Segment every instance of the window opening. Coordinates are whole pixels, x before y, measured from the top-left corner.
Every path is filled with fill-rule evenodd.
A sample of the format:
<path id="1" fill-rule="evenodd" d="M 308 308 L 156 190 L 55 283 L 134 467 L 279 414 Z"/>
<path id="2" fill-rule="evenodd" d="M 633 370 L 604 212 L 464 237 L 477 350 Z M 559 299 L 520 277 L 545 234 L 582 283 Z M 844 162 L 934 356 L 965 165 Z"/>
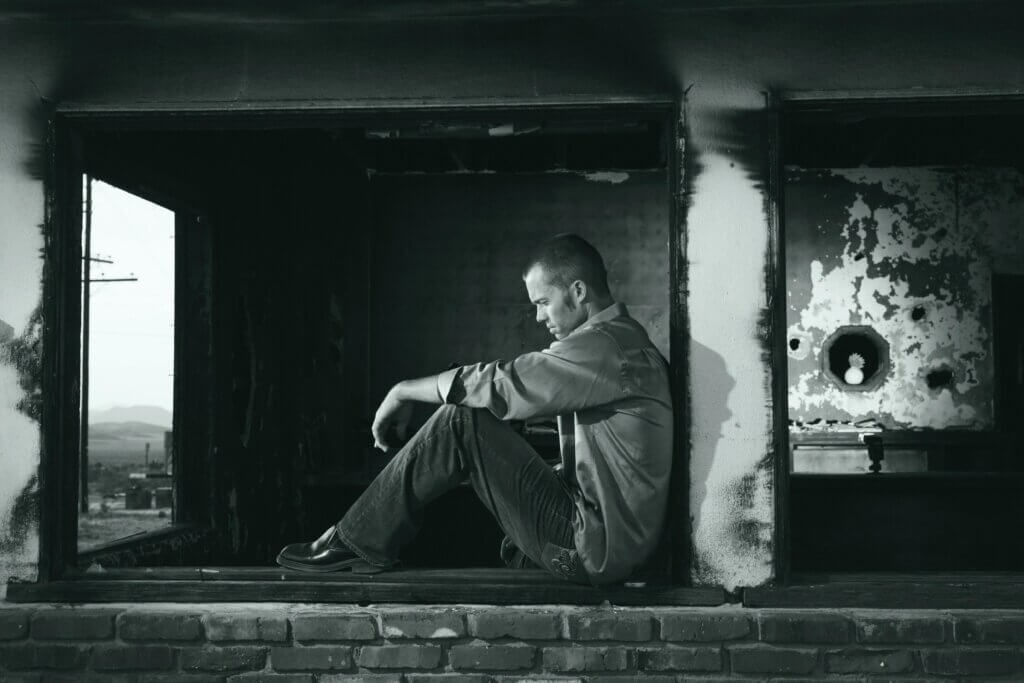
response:
<path id="1" fill-rule="evenodd" d="M 92 550 L 121 539 L 165 528 L 174 522 L 172 442 L 175 284 L 174 213 L 160 206 L 86 175 L 83 179 L 83 230 L 81 372 L 82 425 L 78 533 L 78 550 Z"/>
<path id="2" fill-rule="evenodd" d="M 83 280 L 87 280 L 83 315 L 82 472 L 87 508 L 78 517 L 79 569 L 187 566 L 275 567 L 273 559 L 284 544 L 313 537 L 341 516 L 388 459 L 372 450 L 368 431 L 373 411 L 390 383 L 461 363 L 512 356 L 549 343 L 521 286 L 521 262 L 539 237 L 582 228 L 607 256 L 613 289 L 668 357 L 672 263 L 663 244 L 671 238 L 672 193 L 667 136 L 669 107 L 596 115 L 593 122 L 520 114 L 509 134 L 467 132 L 462 125 L 433 124 L 426 130 L 400 128 L 397 135 L 376 135 L 374 126 L 217 129 L 85 128 L 81 164 L 94 178 L 83 187 Z M 128 237 L 103 237 L 104 202 L 114 191 L 163 213 L 166 279 L 167 381 L 166 402 L 147 399 L 144 403 L 173 407 L 173 426 L 156 421 L 166 439 L 144 451 L 149 432 L 134 434 L 141 445 L 113 492 L 114 501 L 97 500 L 104 433 L 99 411 L 130 401 L 102 400 L 102 352 L 116 347 L 102 336 L 103 304 L 124 318 L 132 315 L 127 304 L 113 306 L 114 287 L 139 287 L 152 278 L 132 257 L 108 245 Z M 406 569 L 501 567 L 499 530 L 468 488 L 440 498 L 401 560 Z M 168 535 L 120 527 L 97 540 L 92 527 L 101 515 L 130 518 L 134 509 L 173 528 Z M 554 425 L 544 420 L 515 426 L 544 458 L 558 460 Z M 668 564 L 661 553 L 643 578 L 664 581 Z M 148 483 L 168 475 L 170 488 Z M 122 345 L 120 376 L 129 356 Z"/>
<path id="3" fill-rule="evenodd" d="M 1018 227 L 1024 215 L 1024 158 L 1020 153 L 1022 114 L 926 110 L 891 116 L 879 105 L 852 113 L 842 105 L 795 106 L 783 123 L 784 152 L 788 395 L 791 455 L 788 493 L 789 563 L 792 572 L 975 570 L 1024 570 L 1024 546 L 1004 540 L 1017 534 L 1015 523 L 1024 513 L 1024 470 L 1019 392 L 1011 348 L 1019 344 L 1019 322 L 1004 284 L 1024 260 L 1024 244 Z"/>

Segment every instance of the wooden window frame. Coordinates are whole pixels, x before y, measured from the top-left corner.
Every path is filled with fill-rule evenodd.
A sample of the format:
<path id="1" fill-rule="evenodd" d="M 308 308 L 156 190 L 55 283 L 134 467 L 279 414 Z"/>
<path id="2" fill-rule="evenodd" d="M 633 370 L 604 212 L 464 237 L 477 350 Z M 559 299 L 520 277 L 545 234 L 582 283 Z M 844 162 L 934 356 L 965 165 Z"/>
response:
<path id="1" fill-rule="evenodd" d="M 296 108 L 270 103 L 239 108 L 221 105 L 123 107 L 61 106 L 52 114 L 47 144 L 44 292 L 43 391 L 39 581 L 32 583 L 10 583 L 7 596 L 10 601 L 274 600 L 439 602 L 617 604 L 718 605 L 726 598 L 721 587 L 690 587 L 689 464 L 688 460 L 689 426 L 687 359 L 685 187 L 686 135 L 683 98 L 674 95 L 544 100 L 378 104 L 370 102 Z M 77 520 L 78 459 L 80 432 L 79 398 L 80 288 L 77 266 L 81 257 L 80 231 L 82 130 L 201 130 L 250 127 L 277 128 L 328 125 L 375 125 L 493 115 L 506 118 L 540 112 L 560 116 L 596 111 L 611 116 L 642 113 L 664 120 L 670 254 L 670 379 L 675 399 L 676 456 L 667 523 L 669 581 L 664 584 L 629 584 L 598 588 L 560 582 L 541 570 L 394 571 L 370 577 L 344 574 L 311 577 L 267 567 L 162 567 L 107 570 L 99 574 L 78 569 Z M 183 488 L 177 502 L 184 524 L 113 545 L 127 547 L 203 530 L 202 496 L 188 483 L 203 467 L 201 458 L 179 463 Z M 191 435 L 179 434 L 176 423 L 175 448 Z"/>

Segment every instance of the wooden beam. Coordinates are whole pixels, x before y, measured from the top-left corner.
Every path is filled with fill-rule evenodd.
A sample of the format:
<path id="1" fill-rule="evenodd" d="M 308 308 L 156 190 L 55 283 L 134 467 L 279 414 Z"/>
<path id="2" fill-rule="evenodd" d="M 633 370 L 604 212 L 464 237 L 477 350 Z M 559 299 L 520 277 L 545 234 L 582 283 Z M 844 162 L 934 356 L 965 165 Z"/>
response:
<path id="1" fill-rule="evenodd" d="M 1017 609 L 1024 608 L 1024 575 L 1013 579 L 991 580 L 960 580 L 954 579 L 909 581 L 905 580 L 841 581 L 774 587 L 746 588 L 743 593 L 743 605 L 747 607 L 798 608 L 875 608 L 898 609 L 992 609 L 996 608 Z"/>
<path id="2" fill-rule="evenodd" d="M 312 577 L 308 574 L 272 568 L 203 569 L 138 570 L 136 578 L 110 578 L 107 574 L 45 583 L 13 583 L 8 586 L 7 601 L 14 602 L 271 602 L 405 603 L 516 604 L 647 605 L 714 606 L 724 603 L 726 596 L 720 587 L 635 586 L 588 587 L 560 581 L 538 570 L 509 571 L 484 569 L 389 572 L 377 575 L 332 574 Z M 133 573 L 122 570 L 118 575 L 125 577 Z M 184 578 L 193 571 L 200 577 Z"/>

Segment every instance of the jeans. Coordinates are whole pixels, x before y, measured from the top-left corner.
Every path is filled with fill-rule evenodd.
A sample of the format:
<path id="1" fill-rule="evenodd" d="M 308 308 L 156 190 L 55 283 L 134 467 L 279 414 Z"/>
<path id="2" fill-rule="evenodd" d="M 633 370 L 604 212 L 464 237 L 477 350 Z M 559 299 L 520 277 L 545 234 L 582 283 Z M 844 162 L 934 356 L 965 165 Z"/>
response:
<path id="1" fill-rule="evenodd" d="M 341 540 L 362 558 L 374 565 L 389 566 L 397 560 L 401 548 L 418 533 L 425 505 L 466 480 L 509 538 L 530 560 L 559 577 L 579 583 L 589 583 L 574 547 L 572 521 L 575 509 L 569 486 L 511 427 L 485 410 L 446 405 L 439 408 L 372 482 L 335 527 Z"/>

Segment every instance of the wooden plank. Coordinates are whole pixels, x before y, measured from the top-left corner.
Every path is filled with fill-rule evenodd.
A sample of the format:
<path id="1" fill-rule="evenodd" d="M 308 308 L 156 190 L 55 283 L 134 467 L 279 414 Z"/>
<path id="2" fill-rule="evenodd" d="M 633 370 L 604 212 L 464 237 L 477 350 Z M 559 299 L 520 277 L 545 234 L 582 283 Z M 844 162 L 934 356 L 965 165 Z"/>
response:
<path id="1" fill-rule="evenodd" d="M 674 461 L 671 473 L 667 528 L 669 536 L 670 580 L 681 585 L 689 585 L 691 578 L 691 542 L 692 530 L 690 510 L 690 399 L 688 370 L 689 364 L 688 272 L 687 255 L 688 243 L 687 218 L 692 178 L 696 176 L 696 165 L 688 154 L 687 112 L 684 94 L 673 113 L 673 119 L 667 126 L 670 136 L 667 154 L 669 192 L 672 199 L 669 216 L 670 282 L 669 322 L 670 326 L 669 353 L 670 388 L 673 400 Z"/>
<path id="2" fill-rule="evenodd" d="M 888 581 L 857 581 L 771 587 L 746 588 L 743 593 L 743 605 L 747 607 L 808 608 L 964 609 L 1024 608 L 1024 581 L 949 581 L 892 582 Z"/>
<path id="3" fill-rule="evenodd" d="M 136 567 L 118 568 L 96 572 L 82 571 L 64 578 L 104 581 L 119 580 L 157 580 L 174 581 L 179 580 L 292 582 L 361 583 L 447 583 L 462 584 L 471 583 L 531 585 L 564 585 L 561 581 L 541 569 L 468 568 L 450 569 L 414 569 L 390 571 L 371 575 L 337 572 L 314 574 L 277 567 L 156 567 L 148 568 Z"/>
<path id="4" fill-rule="evenodd" d="M 726 602 L 724 592 L 718 588 L 689 588 L 685 587 L 641 588 L 594 588 L 561 582 L 533 585 L 502 583 L 469 585 L 453 581 L 416 583 L 363 579 L 348 581 L 200 581 L 130 580 L 120 581 L 74 580 L 45 583 L 13 583 L 8 586 L 7 600 L 14 603 L 35 602 L 273 602 L 404 603 L 451 604 L 583 604 L 713 606 Z"/>
<path id="5" fill-rule="evenodd" d="M 795 473 L 790 475 L 791 486 L 840 488 L 861 487 L 890 487 L 886 490 L 911 486 L 939 488 L 990 488 L 995 489 L 1018 488 L 1024 479 L 1024 472 L 980 472 L 935 471 L 931 472 L 895 472 L 874 474 L 864 473 L 837 474 Z"/>
<path id="6" fill-rule="evenodd" d="M 787 324 L 787 289 L 784 187 L 784 169 L 781 104 L 776 93 L 770 93 L 768 97 L 764 136 L 766 141 L 768 190 L 765 207 L 769 230 L 766 272 L 766 292 L 769 296 L 766 337 L 769 344 L 772 399 L 772 437 L 770 457 L 773 463 L 775 502 L 773 519 L 775 526 L 773 544 L 774 576 L 785 582 L 790 569 L 790 497 L 789 478 L 791 467 L 789 435 Z"/>
<path id="7" fill-rule="evenodd" d="M 945 446 L 949 447 L 962 446 L 978 447 L 983 446 L 1009 446 L 1015 443 L 1016 434 L 1007 432 L 959 430 L 874 430 L 867 429 L 860 431 L 808 432 L 793 432 L 789 438 L 795 446 L 867 447 L 860 438 L 865 435 L 876 436 L 880 438 L 885 446 Z"/>
<path id="8" fill-rule="evenodd" d="M 1024 572 L 1004 571 L 996 572 L 986 571 L 922 572 L 846 572 L 824 573 L 793 573 L 791 585 L 813 585 L 817 584 L 862 582 L 899 584 L 906 583 L 960 583 L 965 582 L 982 584 L 995 583 L 1024 583 Z"/>
<path id="9" fill-rule="evenodd" d="M 45 579 L 55 579 L 73 562 L 76 553 L 79 486 L 79 345 L 81 305 L 81 221 L 82 189 L 81 144 L 61 116 L 51 120 L 47 145 L 45 247 L 42 312 L 43 316 L 41 396 L 40 520 L 40 575 Z"/>

